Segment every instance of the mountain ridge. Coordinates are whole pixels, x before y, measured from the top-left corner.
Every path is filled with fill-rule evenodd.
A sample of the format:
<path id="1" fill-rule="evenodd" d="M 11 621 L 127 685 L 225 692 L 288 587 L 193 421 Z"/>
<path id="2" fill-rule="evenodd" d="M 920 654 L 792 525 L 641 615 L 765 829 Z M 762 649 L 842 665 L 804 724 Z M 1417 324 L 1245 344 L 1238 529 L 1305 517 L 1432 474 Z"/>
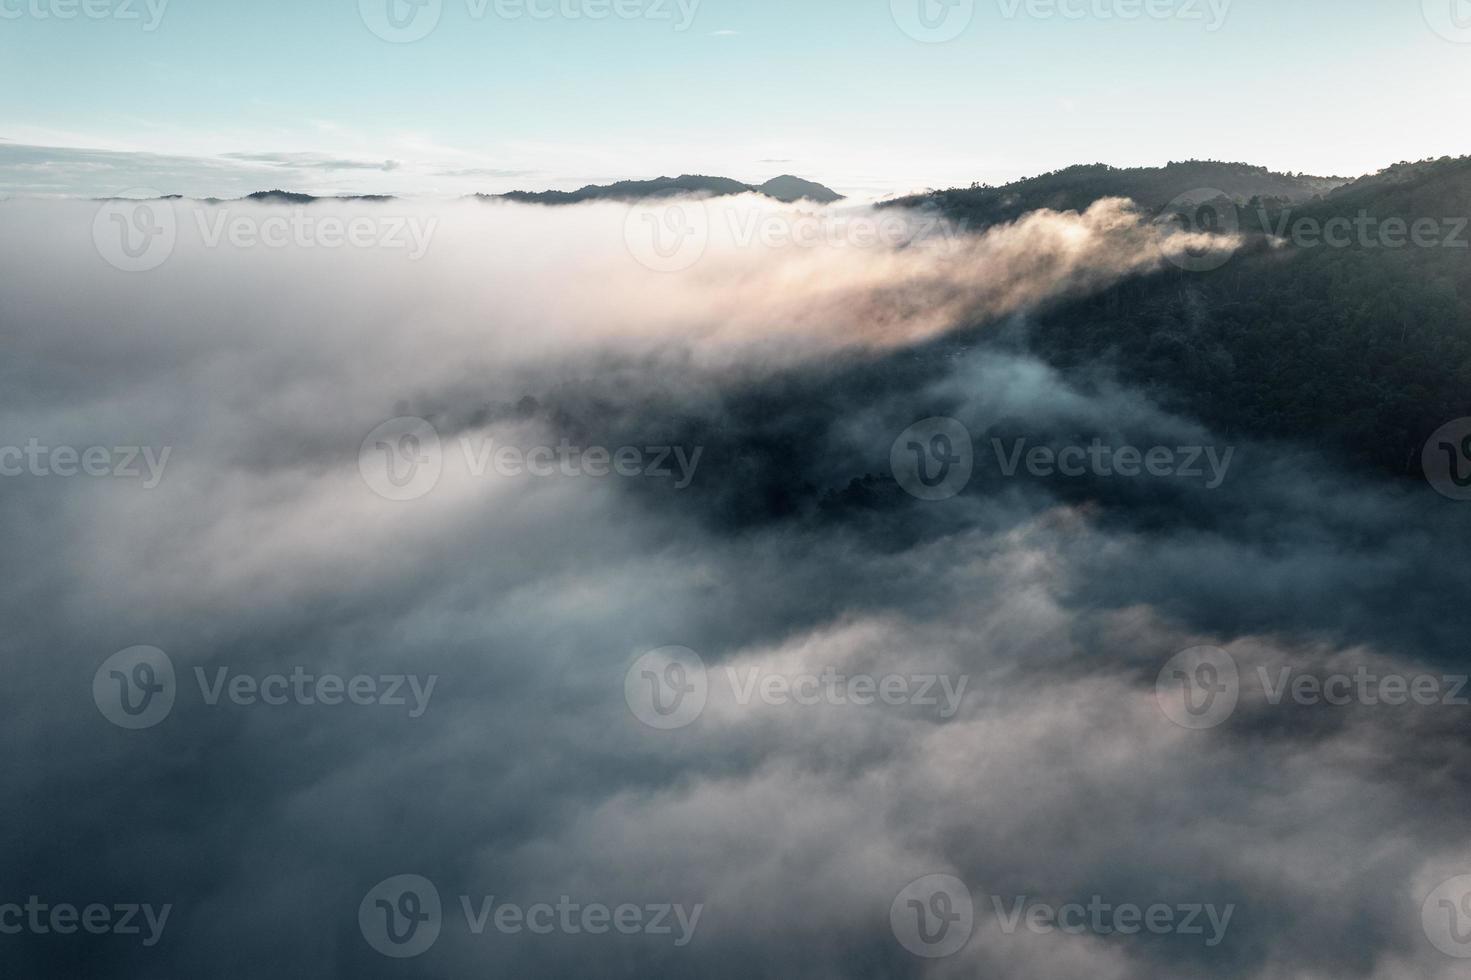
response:
<path id="1" fill-rule="evenodd" d="M 907 196 L 880 203 L 880 207 L 932 208 L 965 222 L 973 231 L 1014 220 L 1031 211 L 1043 208 L 1059 211 L 1082 211 L 1102 197 L 1127 197 L 1148 211 L 1158 211 L 1184 197 L 1207 198 L 1206 192 L 1218 191 L 1243 202 L 1255 197 L 1279 199 L 1296 204 L 1324 196 L 1354 181 L 1349 178 L 1275 172 L 1265 167 L 1237 162 L 1189 160 L 1171 162 L 1162 167 L 1121 168 L 1101 163 L 1076 165 L 998 186 L 980 184 Z"/>
<path id="2" fill-rule="evenodd" d="M 589 184 L 575 191 L 515 191 L 494 195 L 473 195 L 479 199 L 500 200 L 546 205 L 565 205 L 597 200 L 628 202 L 689 195 L 709 197 L 730 196 L 746 193 L 758 193 L 786 203 L 808 200 L 818 203 L 833 203 L 845 197 L 821 184 L 792 175 L 781 175 L 758 185 L 723 177 L 685 174 L 675 178 L 663 176 L 650 180 L 626 180 L 604 185 Z"/>

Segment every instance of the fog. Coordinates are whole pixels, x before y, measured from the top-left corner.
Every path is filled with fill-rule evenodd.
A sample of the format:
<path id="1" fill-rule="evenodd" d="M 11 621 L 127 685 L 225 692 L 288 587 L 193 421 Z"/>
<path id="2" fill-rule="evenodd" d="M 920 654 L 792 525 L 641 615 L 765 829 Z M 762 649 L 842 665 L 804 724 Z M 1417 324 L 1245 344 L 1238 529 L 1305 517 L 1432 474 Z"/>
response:
<path id="1" fill-rule="evenodd" d="M 698 203 L 543 208 L 487 202 L 323 202 L 306 207 L 154 201 L 141 220 L 131 203 L 0 202 L 0 447 L 138 448 L 140 476 L 60 476 L 56 453 L 0 481 L 3 736 L 0 900 L 172 905 L 156 945 L 125 936 L 0 936 L 17 976 L 872 976 L 1450 980 L 1462 968 L 1428 941 L 1421 905 L 1469 862 L 1464 706 L 1272 703 L 1278 671 L 1443 674 L 1464 651 L 1465 617 L 1444 614 L 1471 585 L 1471 569 L 1443 554 L 1471 519 L 1426 486 L 1379 483 L 1306 446 L 1256 444 L 1210 432 L 1096 371 L 1063 373 L 1025 351 L 1031 312 L 1138 275 L 1176 275 L 1181 254 L 1236 243 L 1166 234 L 1120 199 L 978 232 L 899 210 L 777 205 L 747 197 Z M 691 934 L 473 931 L 459 898 L 702 907 Z M 991 900 L 1086 904 L 1096 895 L 1111 903 L 1231 906 L 1225 935 L 1007 931 Z M 1218 487 L 1188 476 L 1006 472 L 992 446 L 1020 439 L 1057 449 L 1073 444 L 1232 450 Z M 438 678 L 418 717 L 407 705 L 210 702 L 203 677 L 282 674 Z M 359 925 L 359 907 L 376 884 L 409 873 L 433 881 L 445 907 L 437 942 L 412 959 L 380 956 Z M 891 906 L 908 883 L 933 873 L 956 876 L 974 893 L 973 935 L 943 959 L 912 955 L 891 925 Z M 1175 654 L 1204 644 L 1226 652 L 1240 671 L 1240 705 L 1215 727 L 1194 730 L 1170 719 L 1156 682 Z M 178 679 L 168 717 L 133 731 L 109 720 L 92 687 L 103 661 L 137 645 L 165 651 Z M 952 418 L 974 439 L 974 476 L 943 499 L 920 499 L 893 465 L 913 424 Z M 705 667 L 703 711 L 663 730 L 633 705 L 643 657 L 674 646 L 695 652 Z M 760 677 L 935 677 L 934 702 L 761 694 Z M 109 233 L 164 227 L 144 249 L 115 250 Z"/>

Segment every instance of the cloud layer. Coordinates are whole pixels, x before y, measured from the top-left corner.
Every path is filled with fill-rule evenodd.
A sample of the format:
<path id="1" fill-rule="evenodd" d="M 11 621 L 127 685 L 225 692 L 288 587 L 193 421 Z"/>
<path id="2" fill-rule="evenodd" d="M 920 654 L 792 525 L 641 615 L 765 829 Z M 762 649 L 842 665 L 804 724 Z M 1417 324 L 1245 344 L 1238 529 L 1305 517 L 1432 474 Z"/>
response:
<path id="1" fill-rule="evenodd" d="M 29 474 L 0 479 L 4 632 L 0 725 L 10 749 L 0 900 L 172 904 L 161 943 L 88 935 L 0 935 L 18 976 L 923 976 L 1448 980 L 1463 968 L 1429 941 L 1421 905 L 1443 881 L 1468 872 L 1465 706 L 1272 703 L 1259 671 L 1449 673 L 1464 669 L 1466 567 L 1443 544 L 1464 539 L 1471 515 L 1425 488 L 1381 485 L 1347 472 L 1309 447 L 1233 443 L 1091 372 L 1060 373 L 1024 352 L 1027 312 L 1050 299 L 1169 269 L 1153 230 L 1122 201 L 1104 201 L 1083 215 L 1042 213 L 980 237 L 860 210 L 773 208 L 742 198 L 675 215 L 664 208 L 370 205 L 222 209 L 170 204 L 175 244 L 151 272 L 121 272 L 96 240 L 95 204 L 0 204 L 0 315 L 8 353 L 0 399 L 0 446 L 171 447 L 162 482 Z M 703 914 L 687 946 L 663 934 L 474 932 L 460 914 L 460 895 L 512 903 L 699 904 Z M 1113 904 L 1233 907 L 1219 946 L 1192 935 L 1005 932 L 990 900 L 1085 904 L 1096 895 Z M 1186 477 L 1006 474 L 992 446 L 1229 447 L 1235 460 L 1218 488 Z M 437 676 L 423 716 L 389 705 L 208 702 L 194 670 L 250 675 Z M 655 476 L 477 473 L 470 448 L 701 449 L 689 487 Z M 134 732 L 110 723 L 93 700 L 94 673 L 111 654 L 141 644 L 165 650 L 178 674 L 176 703 L 161 724 Z M 446 909 L 437 942 L 412 960 L 381 957 L 359 927 L 359 905 L 376 883 L 406 873 L 434 881 Z M 1204 643 L 1228 652 L 1243 677 L 1235 713 L 1212 729 L 1181 728 L 1162 712 L 1155 680 L 1172 655 Z M 937 872 L 959 878 L 974 894 L 973 935 L 955 955 L 931 961 L 905 950 L 890 907 L 907 883 Z M 920 501 L 895 480 L 890 453 L 906 428 L 933 415 L 956 419 L 975 441 L 974 476 L 949 500 Z M 677 645 L 699 654 L 708 687 L 700 716 L 671 731 L 648 726 L 630 705 L 627 671 L 647 653 Z M 824 676 L 968 679 L 953 717 L 920 702 L 740 695 L 743 678 Z M 425 420 L 440 438 L 438 483 L 410 500 L 387 500 L 364 475 L 368 433 L 399 416 Z M 704 236 L 698 256 L 677 272 L 650 269 L 645 217 Z M 286 216 L 287 245 L 207 243 L 222 215 L 257 231 Z M 369 221 L 371 247 L 331 246 L 327 218 Z M 421 259 L 380 237 L 398 223 L 431 230 Z"/>

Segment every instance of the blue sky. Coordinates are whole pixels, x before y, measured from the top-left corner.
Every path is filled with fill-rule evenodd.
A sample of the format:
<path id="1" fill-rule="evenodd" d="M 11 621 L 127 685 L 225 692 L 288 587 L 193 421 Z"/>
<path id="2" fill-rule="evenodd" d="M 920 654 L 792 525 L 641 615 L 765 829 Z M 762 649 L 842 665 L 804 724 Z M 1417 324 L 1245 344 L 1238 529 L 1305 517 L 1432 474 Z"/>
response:
<path id="1" fill-rule="evenodd" d="M 705 171 L 754 180 L 792 171 L 862 195 L 1013 178 L 1079 162 L 1150 164 L 1191 157 L 1241 159 L 1282 169 L 1359 175 L 1401 159 L 1471 152 L 1463 121 L 1471 117 L 1471 0 L 879 0 L 422 0 L 439 8 L 396 8 L 420 39 L 397 44 L 373 33 L 391 0 L 0 0 L 0 193 L 101 193 L 146 183 L 189 194 L 227 193 L 273 183 L 319 192 L 377 190 L 434 194 L 566 186 L 625 177 Z M 943 44 L 915 38 L 922 3 Z"/>

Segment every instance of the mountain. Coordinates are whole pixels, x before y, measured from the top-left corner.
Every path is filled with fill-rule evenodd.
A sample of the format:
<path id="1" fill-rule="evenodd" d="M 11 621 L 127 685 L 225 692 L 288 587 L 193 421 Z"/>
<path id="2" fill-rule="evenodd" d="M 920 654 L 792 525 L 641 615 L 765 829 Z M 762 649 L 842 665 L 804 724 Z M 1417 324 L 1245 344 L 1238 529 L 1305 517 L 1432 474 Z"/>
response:
<path id="1" fill-rule="evenodd" d="M 1465 196 L 1471 176 L 1471 157 L 1456 158 L 1443 157 L 1416 162 L 1403 162 L 1346 184 L 1331 193 L 1327 199 L 1336 205 L 1354 204 L 1369 201 L 1402 209 L 1419 210 L 1429 213 L 1428 208 L 1441 208 L 1444 215 L 1471 215 L 1471 203 Z M 1444 210 L 1448 205 L 1455 210 Z"/>
<path id="2" fill-rule="evenodd" d="M 761 193 L 787 203 L 793 203 L 804 200 L 825 204 L 842 200 L 843 196 L 820 184 L 790 175 L 783 175 L 767 181 L 756 189 Z"/>
<path id="3" fill-rule="evenodd" d="M 676 178 L 663 177 L 641 181 L 629 180 L 607 185 L 587 185 L 574 192 L 552 191 L 534 192 L 518 191 L 497 195 L 472 195 L 482 200 L 503 200 L 546 205 L 564 205 L 596 200 L 628 202 L 674 196 L 720 197 L 749 193 L 761 194 L 786 203 L 804 200 L 825 204 L 843 200 L 843 196 L 821 184 L 790 175 L 779 176 L 757 186 L 728 178 L 697 175 L 684 175 Z M 252 193 L 240 200 L 259 203 L 305 205 L 321 201 L 356 201 L 377 202 L 395 200 L 390 195 L 343 195 L 326 197 L 274 189 Z M 224 203 L 220 198 L 206 198 L 206 203 Z M 161 199 L 181 199 L 181 195 L 169 195 Z"/>
<path id="4" fill-rule="evenodd" d="M 391 195 L 345 195 L 322 197 L 301 193 L 288 192 L 277 189 L 252 193 L 242 200 L 261 203 L 304 205 L 324 200 L 341 201 L 356 201 L 379 202 L 393 200 Z"/>
<path id="5" fill-rule="evenodd" d="M 1118 168 L 1102 164 L 1075 166 L 997 187 L 983 185 L 926 193 L 885 202 L 882 206 L 925 207 L 937 209 L 974 231 L 1010 221 L 1039 208 L 1082 211 L 1098 199 L 1115 196 L 1128 197 L 1152 213 L 1182 196 L 1205 190 L 1217 190 L 1243 203 L 1255 197 L 1280 199 L 1294 204 L 1327 194 L 1349 182 L 1346 178 L 1277 173 L 1249 164 L 1191 160 L 1156 168 Z"/>
<path id="6" fill-rule="evenodd" d="M 179 194 L 162 195 L 151 200 L 169 201 L 192 200 L 211 205 L 230 203 L 237 201 L 272 204 L 307 205 L 323 201 L 340 201 L 383 202 L 396 200 L 392 195 L 350 195 L 320 196 L 274 189 L 267 191 L 258 191 L 238 199 L 227 199 L 215 197 L 189 198 Z M 136 199 L 111 197 L 96 199 L 101 201 L 130 200 Z"/>
<path id="7" fill-rule="evenodd" d="M 677 178 L 663 177 L 643 181 L 628 180 L 606 185 L 587 185 L 573 192 L 553 191 L 532 192 L 518 191 L 497 195 L 475 195 L 483 199 L 504 200 L 545 205 L 565 205 L 597 200 L 628 202 L 677 196 L 719 197 L 748 193 L 758 193 L 789 203 L 804 199 L 828 204 L 844 197 L 820 184 L 789 175 L 780 176 L 760 185 L 752 185 L 728 178 L 699 175 L 683 175 Z"/>
<path id="8" fill-rule="evenodd" d="M 1238 206 L 1245 244 L 1227 264 L 1208 272 L 1170 268 L 1040 312 L 1025 325 L 1025 345 L 1063 370 L 1090 379 L 1101 371 L 1145 389 L 1164 407 L 1196 417 L 1226 436 L 1291 440 L 1331 448 L 1340 458 L 1398 474 L 1417 474 L 1420 450 L 1429 434 L 1450 419 L 1471 416 L 1471 160 L 1444 158 L 1392 167 L 1298 204 L 1261 198 Z M 1418 244 L 1405 231 L 1418 225 L 1427 232 Z M 1335 243 L 1324 232 L 1332 222 L 1340 229 Z M 1271 176 L 1256 190 L 1281 182 Z"/>

